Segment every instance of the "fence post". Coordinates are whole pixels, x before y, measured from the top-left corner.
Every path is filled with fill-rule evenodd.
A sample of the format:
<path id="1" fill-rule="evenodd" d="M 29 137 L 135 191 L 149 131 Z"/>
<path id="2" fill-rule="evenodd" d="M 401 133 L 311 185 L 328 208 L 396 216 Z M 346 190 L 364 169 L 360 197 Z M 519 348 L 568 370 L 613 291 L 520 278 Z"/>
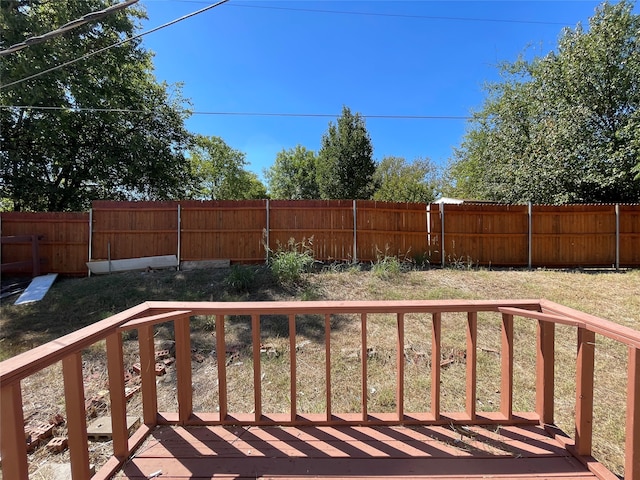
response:
<path id="1" fill-rule="evenodd" d="M 444 237 L 444 227 L 445 223 L 444 218 L 444 203 L 440 203 L 439 205 L 439 209 L 441 224 L 441 233 L 440 237 L 441 249 L 441 265 L 444 269 L 445 265 L 445 260 Z"/>
<path id="2" fill-rule="evenodd" d="M 357 263 L 358 259 L 357 254 L 357 212 L 356 201 L 354 198 L 353 203 L 353 263 Z"/>
<path id="3" fill-rule="evenodd" d="M 620 206 L 617 202 L 615 205 L 615 215 L 616 229 L 615 252 L 615 268 L 618 272 L 620 265 Z"/>
<path id="4" fill-rule="evenodd" d="M 270 237 L 270 200 L 266 198 L 266 236 L 265 243 L 266 241 L 265 250 L 265 262 L 267 265 L 269 261 Z"/>
<path id="5" fill-rule="evenodd" d="M 177 206 L 177 258 L 178 264 L 177 268 L 178 272 L 180 270 L 181 254 L 181 206 L 179 203 Z"/>
<path id="6" fill-rule="evenodd" d="M 531 269 L 532 267 L 532 202 L 529 202 L 528 205 L 528 268 Z"/>
<path id="7" fill-rule="evenodd" d="M 92 258 L 92 232 L 93 214 L 93 210 L 94 209 L 90 208 L 89 213 L 89 229 L 88 250 L 88 261 L 91 262 Z M 90 278 L 91 274 L 91 271 L 88 267 L 88 275 Z"/>

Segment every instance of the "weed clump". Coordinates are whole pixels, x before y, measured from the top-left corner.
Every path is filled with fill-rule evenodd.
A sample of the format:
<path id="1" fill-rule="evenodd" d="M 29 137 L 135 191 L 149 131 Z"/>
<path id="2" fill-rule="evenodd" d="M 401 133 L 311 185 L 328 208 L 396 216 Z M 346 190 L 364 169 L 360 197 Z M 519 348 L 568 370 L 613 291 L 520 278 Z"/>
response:
<path id="1" fill-rule="evenodd" d="M 397 276 L 408 269 L 408 264 L 397 256 L 389 254 L 389 248 L 387 244 L 384 253 L 377 249 L 376 260 L 372 265 L 371 269 L 372 273 L 381 278 L 386 279 Z"/>
<path id="2" fill-rule="evenodd" d="M 249 291 L 255 280 L 255 270 L 251 267 L 240 265 L 233 265 L 229 273 L 224 280 L 224 284 L 228 287 L 238 292 L 245 292 Z"/>
<path id="3" fill-rule="evenodd" d="M 286 285 L 290 285 L 298 283 L 302 280 L 303 274 L 308 272 L 315 262 L 312 248 L 313 236 L 308 239 L 304 238 L 301 242 L 296 242 L 292 236 L 284 247 L 280 242 L 275 252 L 266 247 L 269 253 L 269 267 L 275 279 L 280 283 Z"/>

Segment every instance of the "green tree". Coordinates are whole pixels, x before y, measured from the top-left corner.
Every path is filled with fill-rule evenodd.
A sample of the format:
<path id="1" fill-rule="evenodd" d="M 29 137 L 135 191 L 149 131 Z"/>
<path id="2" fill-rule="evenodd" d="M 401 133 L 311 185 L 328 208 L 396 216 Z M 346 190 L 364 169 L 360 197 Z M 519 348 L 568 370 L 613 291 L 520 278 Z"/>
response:
<path id="1" fill-rule="evenodd" d="M 141 47 L 140 40 L 134 40 L 68 66 L 14 85 L 7 85 L 32 74 L 92 52 L 135 34 L 144 15 L 139 7 L 131 7 L 79 27 L 68 33 L 3 57 L 0 63 L 0 129 L 2 136 L 0 155 L 1 197 L 11 201 L 15 210 L 81 210 L 87 208 L 93 199 L 168 199 L 182 196 L 189 181 L 189 169 L 182 153 L 192 138 L 183 125 L 188 115 L 179 87 L 158 83 L 153 75 L 152 55 Z M 2 0 L 0 4 L 0 48 L 4 49 L 29 37 L 46 33 L 88 13 L 106 8 L 112 3 L 106 0 Z"/>
<path id="2" fill-rule="evenodd" d="M 579 25 L 574 29 L 565 29 L 559 41 L 557 51 L 529 62 L 522 60 L 502 66 L 503 82 L 489 86 L 489 95 L 482 110 L 476 114 L 461 146 L 456 152 L 449 174 L 454 181 L 454 188 L 467 196 L 513 202 L 531 201 L 541 203 L 640 201 L 640 184 L 634 173 L 640 170 L 640 17 L 632 13 L 633 4 L 624 0 L 614 5 L 606 3 L 597 8 L 587 31 Z"/>
<path id="3" fill-rule="evenodd" d="M 327 131 L 322 138 L 322 145 L 318 155 L 316 171 L 320 196 L 324 199 L 370 199 L 374 190 L 373 177 L 376 167 L 373 157 L 373 147 L 364 120 L 358 113 L 352 114 L 349 108 L 344 105 L 341 116 L 337 120 L 337 124 L 330 123 Z"/>
<path id="4" fill-rule="evenodd" d="M 296 147 L 288 150 L 284 149 L 277 154 L 275 162 L 269 169 L 265 170 L 265 174 L 269 187 L 271 198 L 280 199 L 315 199 L 320 197 L 316 176 L 316 156 L 314 152 L 305 148 L 304 146 L 298 145 Z"/>
<path id="5" fill-rule="evenodd" d="M 437 171 L 434 165 L 427 159 L 416 159 L 410 164 L 402 157 L 387 156 L 379 163 L 373 177 L 377 188 L 373 196 L 374 200 L 398 202 L 417 202 L 430 203 L 435 199 L 438 188 L 438 184 L 436 176 Z"/>
<path id="6" fill-rule="evenodd" d="M 266 198 L 266 189 L 254 173 L 245 170 L 246 162 L 245 153 L 234 149 L 227 145 L 222 138 L 215 136 L 210 137 L 199 135 L 195 137 L 194 144 L 189 153 L 191 169 L 194 181 L 190 194 L 193 198 L 210 200 L 231 199 L 237 200 L 241 199 Z"/>

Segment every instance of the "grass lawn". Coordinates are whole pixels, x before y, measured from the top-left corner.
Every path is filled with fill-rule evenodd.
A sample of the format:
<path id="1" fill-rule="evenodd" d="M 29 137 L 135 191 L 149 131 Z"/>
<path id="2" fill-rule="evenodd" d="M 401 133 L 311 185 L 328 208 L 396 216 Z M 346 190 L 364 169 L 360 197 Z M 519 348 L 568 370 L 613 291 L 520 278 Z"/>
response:
<path id="1" fill-rule="evenodd" d="M 12 299 L 3 303 L 0 318 L 0 358 L 4 359 L 148 300 L 226 301 L 307 300 L 497 299 L 544 298 L 640 330 L 640 270 L 618 272 L 538 271 L 507 271 L 438 269 L 397 273 L 344 268 L 309 274 L 296 286 L 280 287 L 265 268 L 251 266 L 250 285 L 245 292 L 233 288 L 229 269 L 182 272 L 165 271 L 128 273 L 97 277 L 58 280 L 41 303 L 13 306 Z M 626 348 L 597 335 L 594 419 L 594 455 L 617 474 L 622 474 L 626 391 Z M 368 342 L 375 352 L 369 362 L 370 411 L 394 411 L 395 332 L 393 322 L 381 315 L 369 321 Z M 359 360 L 352 357 L 360 341 L 359 324 L 345 317 L 336 322 L 332 340 L 332 364 L 342 384 L 332 385 L 337 397 L 334 409 L 347 410 L 358 407 Z M 305 345 L 298 362 L 299 393 L 298 404 L 301 412 L 323 411 L 324 404 L 316 357 L 323 355 L 323 330 L 316 318 L 300 319 L 297 342 Z M 556 337 L 556 422 L 570 435 L 574 427 L 576 335 L 573 328 L 558 325 Z M 499 316 L 480 315 L 478 337 L 478 410 L 491 410 L 500 397 L 494 388 L 499 374 Z M 194 407 L 204 409 L 216 408 L 210 392 L 215 370 L 209 361 L 214 341 L 212 319 L 195 317 L 192 322 L 193 344 L 207 360 L 194 366 Z M 253 394 L 244 382 L 251 381 L 250 353 L 243 359 L 248 327 L 244 318 L 231 318 L 225 330 L 227 341 L 240 346 L 236 368 L 229 368 L 229 394 L 231 411 L 249 406 Z M 516 321 L 515 409 L 531 409 L 533 400 L 532 382 L 534 370 L 533 346 L 535 330 L 532 322 Z M 288 353 L 266 358 L 263 364 L 264 412 L 277 411 L 288 404 Z M 31 378 L 22 383 L 26 417 L 50 415 L 63 408 L 60 398 L 47 390 L 48 399 L 42 399 L 43 381 Z M 424 373 L 429 367 L 416 361 L 406 367 L 407 411 L 423 408 L 430 380 Z M 464 404 L 464 364 L 460 361 L 443 371 L 443 409 L 455 409 Z M 464 323 L 453 315 L 443 317 L 443 353 L 455 357 L 464 353 Z M 408 317 L 405 347 L 427 358 L 430 342 L 428 320 Z M 277 319 L 265 319 L 262 324 L 262 342 L 280 353 L 288 349 L 287 330 L 280 328 Z M 86 378 L 101 378 L 102 346 L 85 351 Z M 170 409 L 175 401 L 170 374 L 159 386 L 160 402 Z M 156 342 L 170 342 L 173 334 L 161 326 L 156 329 Z M 126 355 L 135 362 L 137 341 L 125 344 Z M 56 375 L 55 368 L 45 375 Z"/>

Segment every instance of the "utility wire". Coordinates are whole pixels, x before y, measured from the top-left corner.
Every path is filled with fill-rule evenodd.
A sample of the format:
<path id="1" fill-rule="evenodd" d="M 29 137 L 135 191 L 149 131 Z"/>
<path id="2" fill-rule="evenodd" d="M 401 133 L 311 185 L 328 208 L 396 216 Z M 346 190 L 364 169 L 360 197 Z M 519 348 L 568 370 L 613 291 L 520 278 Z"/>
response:
<path id="1" fill-rule="evenodd" d="M 58 36 L 87 23 L 94 21 L 109 15 L 114 12 L 130 6 L 140 0 L 127 0 L 99 11 L 89 13 L 78 19 L 71 21 L 55 30 L 39 36 L 31 37 L 0 52 L 0 56 L 7 55 L 21 50 L 29 46 L 47 41 L 51 38 Z"/>
<path id="2" fill-rule="evenodd" d="M 187 19 L 219 6 L 230 0 L 221 0 L 216 3 L 171 21 L 147 31 L 125 39 L 93 52 L 90 52 L 75 59 L 63 63 L 21 79 L 6 84 L 0 85 L 0 89 L 4 89 L 14 85 L 16 85 L 75 63 L 84 59 L 88 58 L 112 48 L 119 46 L 136 39 L 170 26 Z"/>
<path id="3" fill-rule="evenodd" d="M 337 118 L 340 114 L 306 113 L 274 112 L 234 112 L 200 111 L 191 111 L 191 115 L 231 116 L 274 117 L 294 117 Z M 8 109 L 12 108 L 26 110 L 30 109 L 47 111 L 58 111 L 62 110 L 69 111 L 92 112 L 125 113 L 150 113 L 153 111 L 138 109 L 102 108 L 90 108 L 84 107 L 72 108 L 53 106 L 0 106 L 0 109 Z M 473 117 L 467 116 L 452 116 L 448 115 L 442 116 L 430 115 L 386 114 L 359 114 L 360 117 L 370 119 L 410 119 L 414 120 L 418 119 L 441 120 L 468 120 Z"/>
<path id="4" fill-rule="evenodd" d="M 367 16 L 385 17 L 408 18 L 435 20 L 464 21 L 475 22 L 486 22 L 505 23 L 526 24 L 553 25 L 566 26 L 572 22 L 555 22 L 547 21 L 499 19 L 493 18 L 455 17 L 405 14 L 383 13 L 356 11 L 344 11 L 338 10 L 316 9 L 288 7 L 271 6 L 263 5 L 253 5 L 238 3 L 234 3 L 227 5 L 235 7 L 280 10 L 319 13 Z M 179 3 L 191 3 L 202 4 L 209 2 L 198 0 L 173 0 Z"/>

